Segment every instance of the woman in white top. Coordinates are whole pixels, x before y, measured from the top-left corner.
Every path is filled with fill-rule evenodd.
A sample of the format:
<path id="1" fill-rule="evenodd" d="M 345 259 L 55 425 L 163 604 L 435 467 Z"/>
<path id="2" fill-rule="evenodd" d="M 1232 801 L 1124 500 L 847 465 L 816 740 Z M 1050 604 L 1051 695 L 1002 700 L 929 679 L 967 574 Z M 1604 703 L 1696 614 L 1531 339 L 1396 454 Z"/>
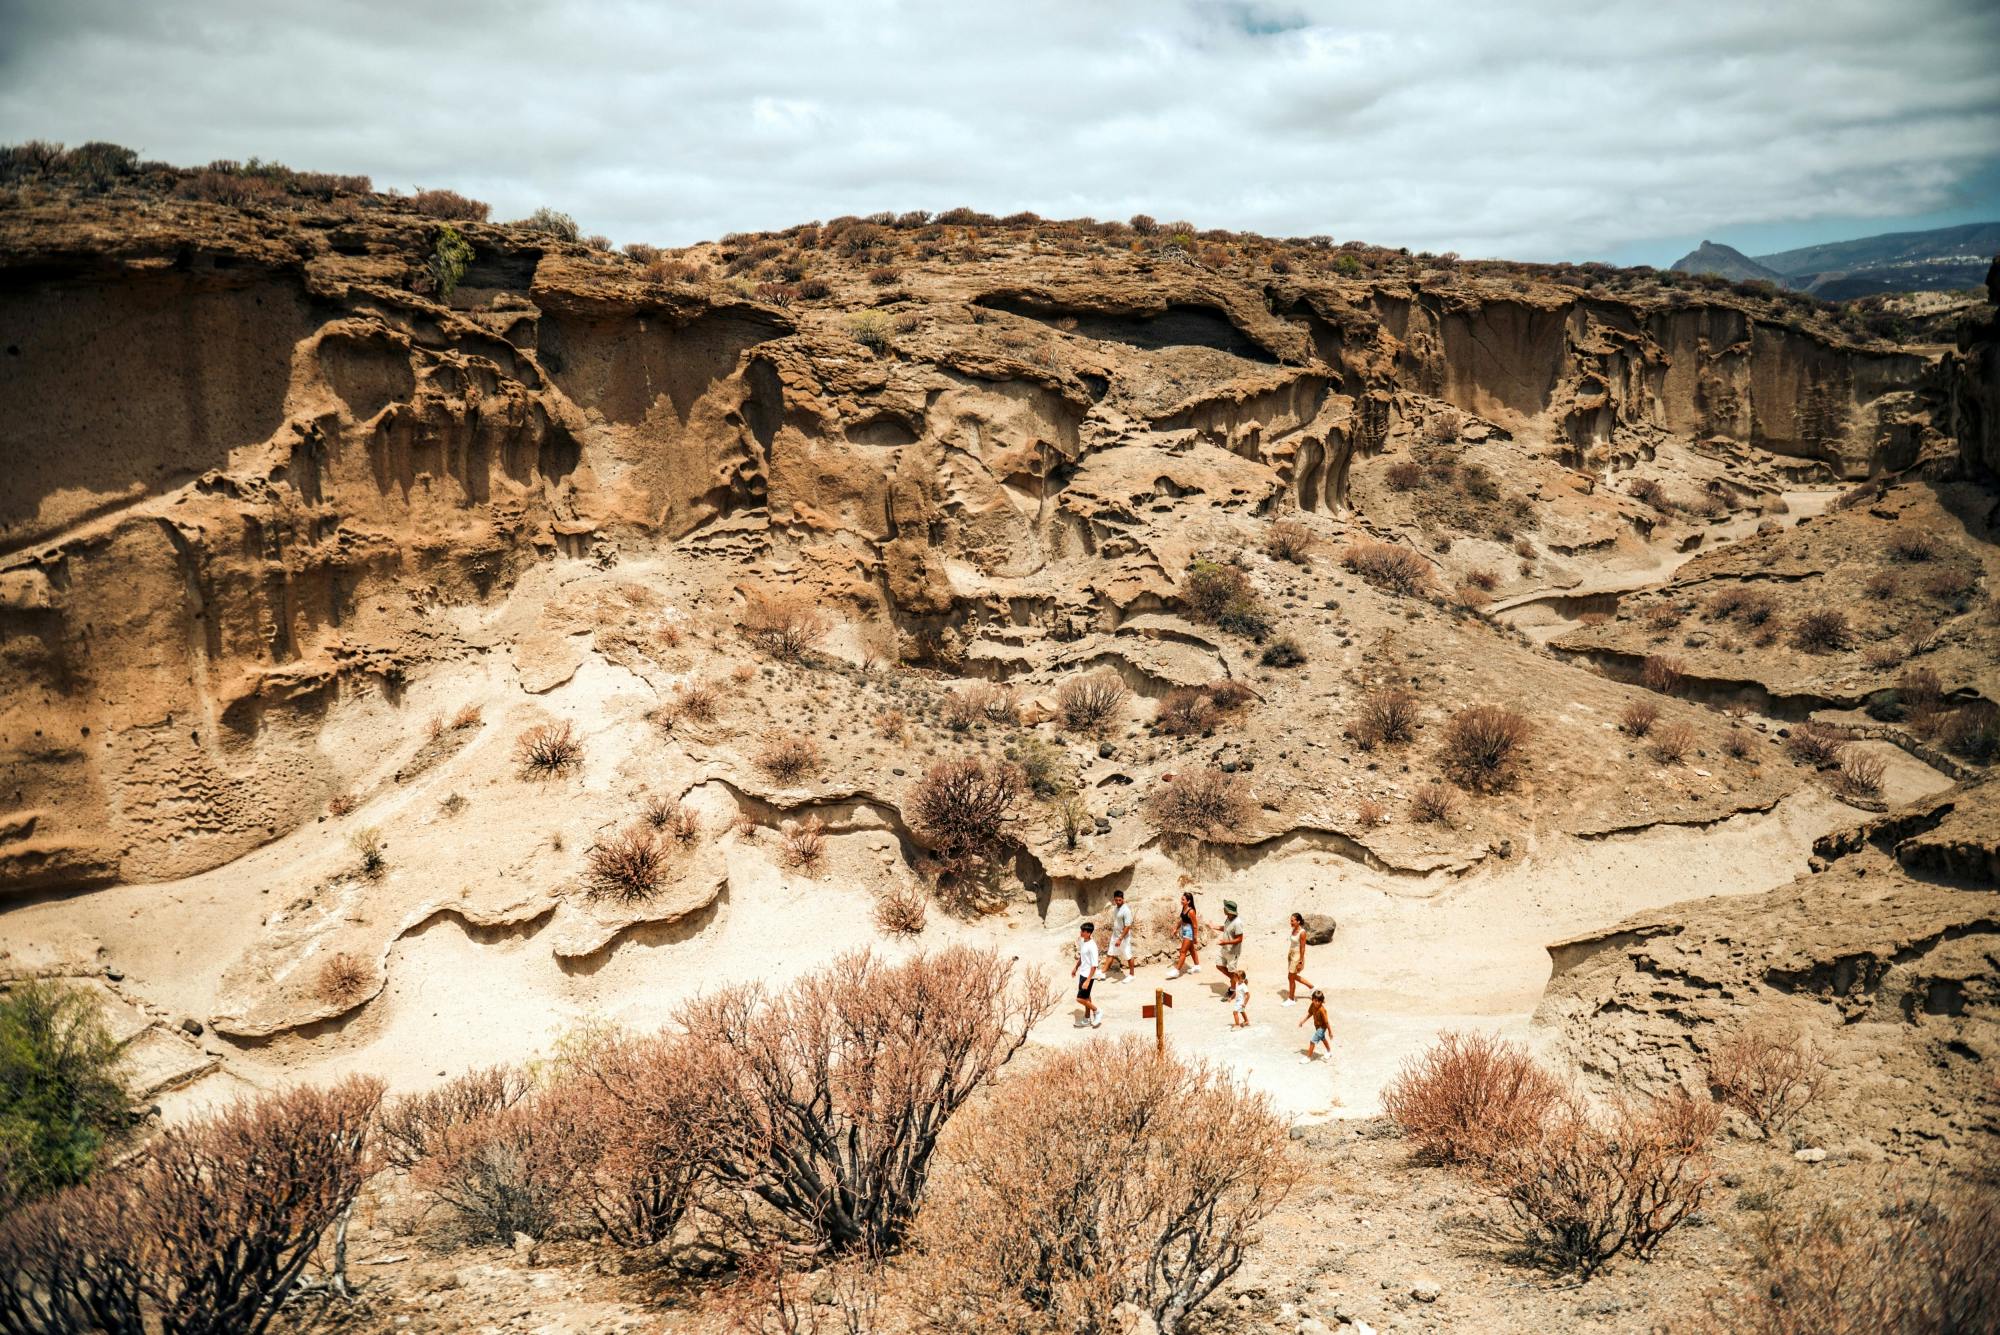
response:
<path id="1" fill-rule="evenodd" d="M 1290 916 L 1288 959 L 1287 993 L 1284 1004 L 1290 1006 L 1296 1004 L 1295 989 L 1300 986 L 1312 990 L 1315 986 L 1303 976 L 1307 941 L 1307 934 L 1301 913 L 1293 912 Z"/>

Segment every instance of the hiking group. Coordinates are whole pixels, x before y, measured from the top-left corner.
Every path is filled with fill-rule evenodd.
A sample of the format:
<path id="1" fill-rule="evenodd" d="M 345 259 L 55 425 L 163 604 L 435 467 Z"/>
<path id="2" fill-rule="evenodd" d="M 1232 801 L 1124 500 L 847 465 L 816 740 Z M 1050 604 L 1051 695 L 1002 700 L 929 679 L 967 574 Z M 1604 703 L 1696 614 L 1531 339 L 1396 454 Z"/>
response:
<path id="1" fill-rule="evenodd" d="M 1115 891 L 1108 939 L 1100 944 L 1094 921 L 1081 924 L 1074 971 L 1081 1014 L 1078 1026 L 1101 1027 L 1103 1014 L 1093 996 L 1094 984 L 1116 964 L 1123 982 L 1135 978 L 1134 917 L 1123 890 Z M 1312 1024 L 1312 1035 L 1300 1062 L 1307 1063 L 1332 1055 L 1324 993 L 1304 977 L 1308 933 L 1301 913 L 1293 912 L 1288 925 L 1286 1007 L 1297 1004 L 1296 989 L 1302 986 L 1310 990 L 1307 1011 L 1298 1025 Z M 1218 967 L 1224 986 L 1220 999 L 1232 1005 L 1231 1029 L 1248 1029 L 1248 978 L 1241 961 L 1245 933 L 1235 900 L 1223 900 L 1224 920 L 1210 930 L 1216 936 L 1220 957 Z M 1193 892 L 1182 892 L 1175 930 L 1176 955 L 1169 979 L 1200 971 L 1199 953 L 1202 925 Z"/>

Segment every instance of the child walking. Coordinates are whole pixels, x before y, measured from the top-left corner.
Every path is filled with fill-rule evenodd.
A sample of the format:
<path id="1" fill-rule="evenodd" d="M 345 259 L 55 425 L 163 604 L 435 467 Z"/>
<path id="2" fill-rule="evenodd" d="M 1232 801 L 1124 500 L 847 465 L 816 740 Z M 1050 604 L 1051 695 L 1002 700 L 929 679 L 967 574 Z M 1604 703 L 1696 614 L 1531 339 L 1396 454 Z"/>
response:
<path id="1" fill-rule="evenodd" d="M 1327 1058 L 1331 1058 L 1330 1033 L 1330 1022 L 1325 1007 L 1324 992 L 1316 988 L 1312 993 L 1307 1012 L 1298 1024 L 1303 1025 L 1309 1022 L 1313 1025 L 1312 1035 L 1305 1054 L 1300 1060 L 1301 1064 L 1308 1064 L 1317 1059 L 1317 1049 L 1324 1047 Z"/>
<path id="2" fill-rule="evenodd" d="M 1239 969 L 1234 973 L 1232 1029 L 1248 1027 L 1246 1010 L 1249 993 L 1247 981 L 1247 971 Z"/>

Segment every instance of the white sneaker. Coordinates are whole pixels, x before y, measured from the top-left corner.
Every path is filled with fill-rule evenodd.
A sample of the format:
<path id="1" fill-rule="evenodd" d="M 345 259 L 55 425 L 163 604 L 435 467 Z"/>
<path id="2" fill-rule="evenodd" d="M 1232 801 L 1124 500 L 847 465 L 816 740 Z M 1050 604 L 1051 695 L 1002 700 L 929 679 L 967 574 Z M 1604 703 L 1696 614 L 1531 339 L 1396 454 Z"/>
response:
<path id="1" fill-rule="evenodd" d="M 1090 1027 L 1101 1027 L 1101 1015 L 1094 1015 L 1090 1021 Z"/>
<path id="2" fill-rule="evenodd" d="M 1308 1065 L 1312 1063 L 1313 1059 L 1311 1056 L 1303 1056 L 1298 1059 L 1299 1064 L 1304 1064 Z"/>
<path id="3" fill-rule="evenodd" d="M 1294 1006 L 1296 1003 L 1295 999 L 1291 998 L 1284 998 L 1282 1005 L 1289 1007 Z"/>

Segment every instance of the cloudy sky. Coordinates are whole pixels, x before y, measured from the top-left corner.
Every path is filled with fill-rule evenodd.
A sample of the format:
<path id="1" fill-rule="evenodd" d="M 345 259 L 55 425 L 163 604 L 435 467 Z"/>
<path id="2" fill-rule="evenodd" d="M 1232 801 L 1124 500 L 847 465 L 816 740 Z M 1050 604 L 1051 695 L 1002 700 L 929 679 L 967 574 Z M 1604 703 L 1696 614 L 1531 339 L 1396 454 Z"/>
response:
<path id="1" fill-rule="evenodd" d="M 618 241 L 680 242 L 847 213 L 955 206 L 1122 219 L 1136 212 L 1285 235 L 1319 234 L 1481 256 L 1667 263 L 1705 236 L 1757 253 L 1870 232 L 2000 218 L 2000 5 L 1991 0 L 1751 0 L 1501 4 L 1491 0 L 1020 0 L 972 5 L 948 0 L 480 0 L 0 0 L 0 141 L 112 139 L 176 164 L 262 155 L 301 168 L 371 174 L 379 188 L 448 186 L 490 201 L 501 218 L 551 203 Z"/>

